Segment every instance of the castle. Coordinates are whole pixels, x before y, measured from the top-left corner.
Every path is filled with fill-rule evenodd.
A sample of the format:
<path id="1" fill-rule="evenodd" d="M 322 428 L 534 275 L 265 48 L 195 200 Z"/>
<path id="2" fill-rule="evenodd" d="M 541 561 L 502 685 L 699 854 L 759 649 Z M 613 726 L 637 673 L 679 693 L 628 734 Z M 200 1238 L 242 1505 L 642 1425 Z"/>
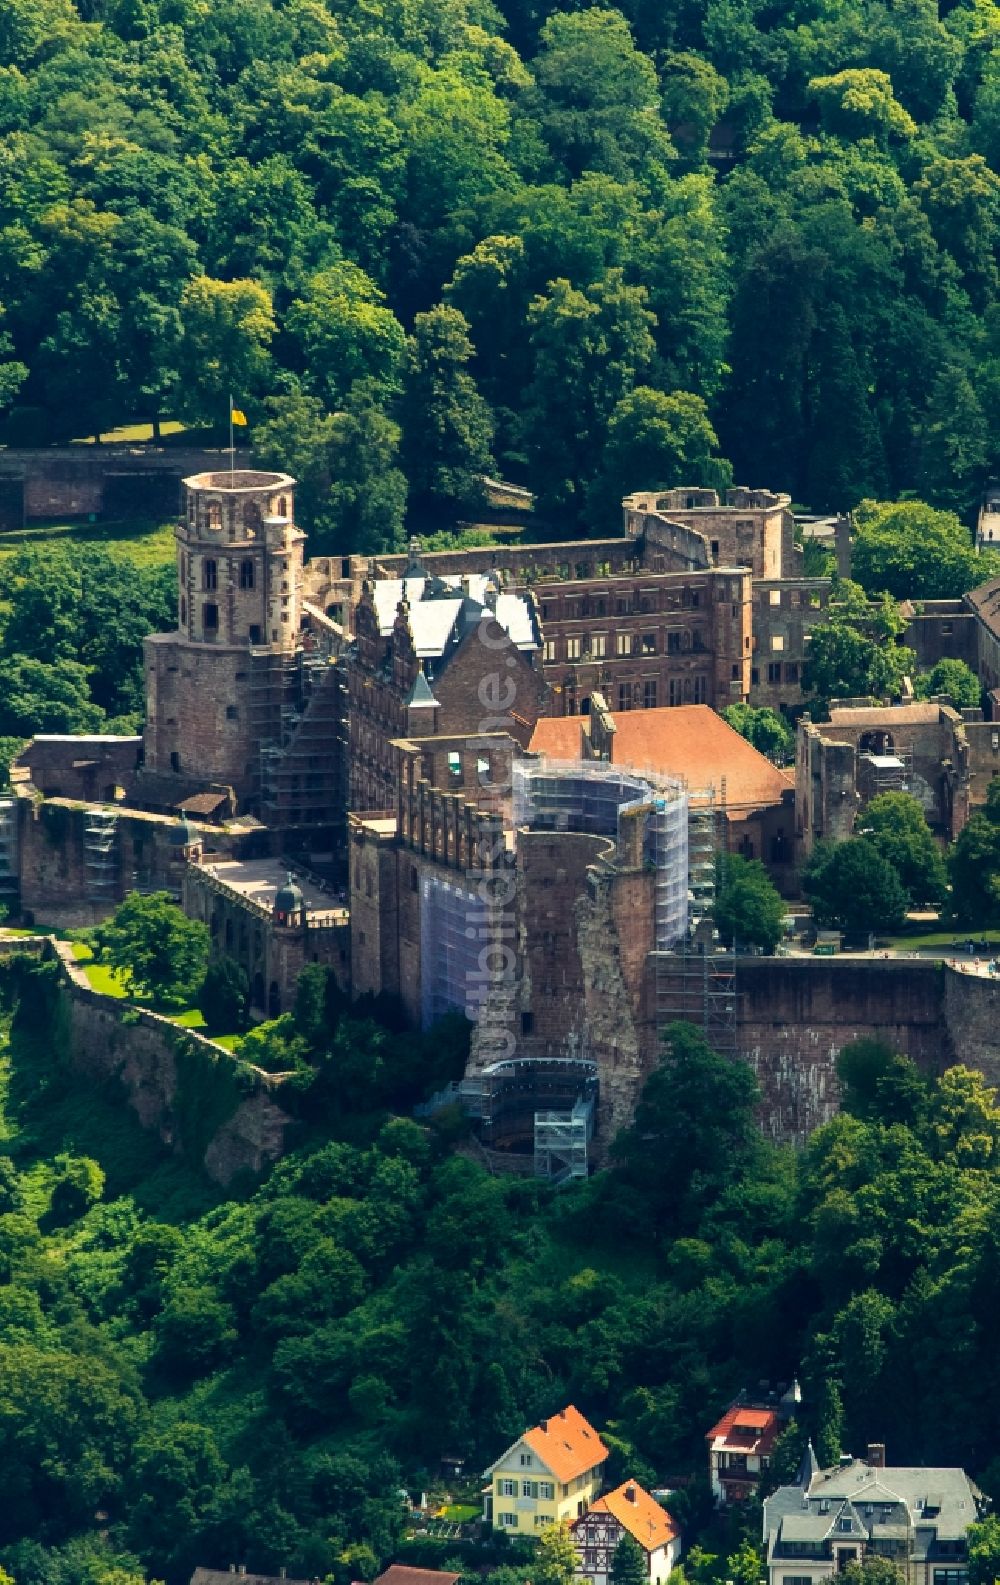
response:
<path id="1" fill-rule="evenodd" d="M 453 1008 L 476 1023 L 465 1095 L 489 1144 L 529 1133 L 539 1109 L 578 1120 L 573 1145 L 552 1144 L 562 1169 L 599 1118 L 604 1139 L 625 1122 L 670 1018 L 721 1019 L 713 1037 L 724 1045 L 734 1030 L 732 968 L 708 946 L 713 862 L 719 845 L 765 859 L 779 883 L 790 881 L 795 834 L 792 785 L 712 713 L 735 701 L 797 705 L 808 632 L 829 614 L 829 581 L 803 578 L 788 498 L 765 491 L 678 490 L 626 497 L 618 538 L 441 552 L 306 560 L 289 475 L 237 469 L 189 476 L 177 528 L 177 629 L 145 641 L 146 721 L 142 738 L 36 737 L 13 767 L 14 796 L 0 809 L 0 882 L 27 918 L 75 925 L 103 918 L 129 890 L 168 889 L 209 926 L 214 949 L 245 967 L 255 1013 L 272 1017 L 292 1005 L 298 972 L 310 961 L 330 964 L 344 990 L 395 999 L 424 1028 Z M 852 761 L 817 728 L 801 741 L 798 837 L 810 839 L 834 819 L 815 787 L 864 773 L 871 757 L 859 725 Z M 968 809 L 959 753 L 934 785 L 950 829 Z M 965 725 L 956 712 L 936 713 L 932 753 L 943 759 Z M 620 724 L 638 711 L 627 755 Z"/>

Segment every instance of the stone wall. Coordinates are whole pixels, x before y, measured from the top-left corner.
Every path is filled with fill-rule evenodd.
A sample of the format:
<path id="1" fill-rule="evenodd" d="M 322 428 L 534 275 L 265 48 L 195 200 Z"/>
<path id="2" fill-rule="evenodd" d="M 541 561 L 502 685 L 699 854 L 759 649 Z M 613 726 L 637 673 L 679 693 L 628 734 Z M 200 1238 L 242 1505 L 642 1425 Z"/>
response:
<path id="1" fill-rule="evenodd" d="M 18 788 L 18 826 L 20 903 L 23 916 L 51 927 L 72 928 L 94 924 L 109 916 L 128 892 L 164 890 L 180 896 L 184 867 L 182 851 L 176 846 L 177 819 L 112 803 L 94 810 L 66 799 L 35 800 L 25 788 Z M 205 825 L 195 826 L 208 852 L 235 856 L 252 842 L 252 835 Z M 93 816 L 104 814 L 112 828 L 103 848 L 94 835 Z"/>
<path id="2" fill-rule="evenodd" d="M 738 962 L 737 1045 L 740 1056 L 753 1067 L 762 1088 L 761 1122 L 766 1133 L 775 1138 L 801 1140 L 836 1113 L 839 1102 L 835 1063 L 841 1048 L 857 1038 L 879 1038 L 911 1058 L 925 1073 L 936 1074 L 957 1060 L 985 1068 L 989 1059 L 1000 1081 L 1000 1047 L 990 1053 L 986 993 L 991 993 L 1000 1011 L 1000 990 L 930 960 L 747 958 Z M 978 1031 L 975 1045 L 970 1044 L 967 1031 Z"/>
<path id="3" fill-rule="evenodd" d="M 961 659 L 975 670 L 978 662 L 977 623 L 975 617 L 962 600 L 917 601 L 909 615 L 899 642 L 915 650 L 919 669 L 930 670 L 942 659 Z"/>
<path id="4" fill-rule="evenodd" d="M 290 1119 L 277 1103 L 275 1082 L 264 1072 L 238 1063 L 230 1052 L 194 1031 L 180 1029 L 166 1018 L 95 991 L 64 942 L 46 942 L 47 953 L 57 957 L 63 968 L 61 991 L 67 1002 L 69 1058 L 75 1068 L 99 1082 L 116 1081 L 143 1128 L 153 1132 L 174 1152 L 197 1160 L 212 1180 L 225 1185 L 244 1172 L 258 1174 L 283 1154 Z"/>
<path id="5" fill-rule="evenodd" d="M 164 448 L 153 446 L 84 446 L 32 449 L 4 449 L 0 463 L 1 474 L 12 496 L 10 512 L 5 513 L 4 526 L 14 528 L 36 519 L 136 515 L 171 517 L 179 508 L 181 478 L 229 460 L 229 455 L 192 448 Z"/>

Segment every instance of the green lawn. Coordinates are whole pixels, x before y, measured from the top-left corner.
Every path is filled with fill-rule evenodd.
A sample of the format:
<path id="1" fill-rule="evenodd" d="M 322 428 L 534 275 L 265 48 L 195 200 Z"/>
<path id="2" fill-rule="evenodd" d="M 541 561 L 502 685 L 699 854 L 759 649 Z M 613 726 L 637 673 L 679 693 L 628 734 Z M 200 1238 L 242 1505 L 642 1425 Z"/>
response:
<path id="1" fill-rule="evenodd" d="M 436 1517 L 452 1522 L 463 1523 L 471 1521 L 479 1517 L 481 1509 L 477 1506 L 462 1504 L 451 1504 L 444 1508 Z"/>
<path id="2" fill-rule="evenodd" d="M 82 968 L 91 986 L 94 990 L 118 999 L 128 1000 L 138 1007 L 155 1010 L 149 998 L 130 996 L 115 972 L 109 966 L 94 961 L 92 950 L 85 942 L 72 941 L 73 956 Z M 178 1027 L 198 1031 L 229 1051 L 234 1051 L 237 1042 L 242 1038 L 242 1032 L 226 1032 L 218 1034 L 209 1031 L 203 1013 L 196 1006 L 189 1006 L 177 1012 L 164 1014 Z"/>
<path id="3" fill-rule="evenodd" d="M 153 440 L 153 425 L 149 421 L 122 425 L 111 431 L 103 432 L 100 438 L 102 443 L 149 442 Z M 178 421 L 172 420 L 160 420 L 160 438 L 183 431 L 185 426 Z M 94 444 L 94 436 L 78 437 L 77 443 Z"/>
<path id="4" fill-rule="evenodd" d="M 175 556 L 174 527 L 172 522 L 163 523 L 135 518 L 116 521 L 65 524 L 56 521 L 33 524 L 26 528 L 5 534 L 0 539 L 0 557 L 11 554 L 21 546 L 57 543 L 104 546 L 113 557 L 130 560 L 141 566 L 156 566 L 170 564 Z"/>
<path id="5" fill-rule="evenodd" d="M 128 999 L 128 994 L 117 974 L 109 966 L 93 961 L 90 949 L 80 943 L 73 943 L 74 956 L 82 968 L 91 986 L 95 991 L 119 999 Z"/>
<path id="6" fill-rule="evenodd" d="M 916 951 L 952 947 L 964 948 L 971 937 L 977 946 L 984 938 L 988 944 L 994 945 L 1000 942 L 1000 930 L 972 931 L 967 930 L 955 932 L 935 932 L 924 934 L 910 934 L 887 937 L 885 944 L 891 949 L 903 951 Z"/>

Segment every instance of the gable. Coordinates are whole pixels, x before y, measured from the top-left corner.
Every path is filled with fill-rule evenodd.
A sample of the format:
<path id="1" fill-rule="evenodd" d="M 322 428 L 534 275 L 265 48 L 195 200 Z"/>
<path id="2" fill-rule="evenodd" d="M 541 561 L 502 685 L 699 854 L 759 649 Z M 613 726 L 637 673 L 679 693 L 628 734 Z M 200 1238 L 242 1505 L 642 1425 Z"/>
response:
<path id="1" fill-rule="evenodd" d="M 553 1472 L 529 1445 L 523 1434 L 499 1459 L 484 1472 L 485 1476 L 498 1475 L 529 1475 L 536 1474 L 553 1477 Z M 530 1464 L 521 1464 L 521 1454 L 528 1454 L 531 1460 Z"/>

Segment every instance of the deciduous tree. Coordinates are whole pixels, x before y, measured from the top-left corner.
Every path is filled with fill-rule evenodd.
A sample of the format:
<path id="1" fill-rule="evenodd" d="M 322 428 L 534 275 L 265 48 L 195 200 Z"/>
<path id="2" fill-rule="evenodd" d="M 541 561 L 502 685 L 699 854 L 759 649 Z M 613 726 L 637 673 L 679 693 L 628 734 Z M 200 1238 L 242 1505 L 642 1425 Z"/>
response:
<path id="1" fill-rule="evenodd" d="M 112 918 L 98 928 L 96 937 L 101 958 L 122 976 L 125 984 L 135 993 L 168 1002 L 196 994 L 205 974 L 208 959 L 209 937 L 207 926 L 186 916 L 165 891 L 147 894 L 132 893 L 121 903 Z"/>

